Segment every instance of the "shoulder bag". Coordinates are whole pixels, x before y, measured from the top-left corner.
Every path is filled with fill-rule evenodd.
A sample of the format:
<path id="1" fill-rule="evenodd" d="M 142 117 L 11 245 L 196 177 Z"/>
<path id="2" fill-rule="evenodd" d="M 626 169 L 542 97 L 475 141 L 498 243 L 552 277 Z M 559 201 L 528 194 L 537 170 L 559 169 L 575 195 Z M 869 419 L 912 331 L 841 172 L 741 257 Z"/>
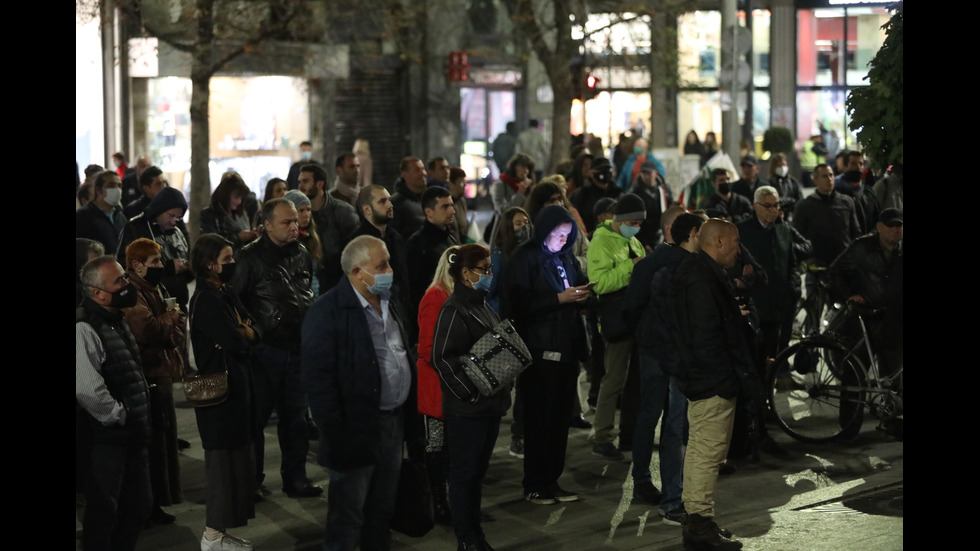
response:
<path id="1" fill-rule="evenodd" d="M 465 373 L 482 396 L 491 396 L 503 388 L 507 388 L 532 362 L 531 354 L 509 319 L 504 319 L 491 328 L 473 344 L 468 354 L 461 356 Z M 485 327 L 484 323 L 471 313 L 472 317 Z"/>
<path id="2" fill-rule="evenodd" d="M 223 349 L 221 353 L 224 371 L 207 375 L 183 378 L 183 387 L 186 400 L 192 407 L 205 407 L 220 404 L 226 401 L 228 397 L 228 377 L 227 362 Z M 195 309 L 195 304 L 191 304 L 189 324 L 192 330 Z"/>

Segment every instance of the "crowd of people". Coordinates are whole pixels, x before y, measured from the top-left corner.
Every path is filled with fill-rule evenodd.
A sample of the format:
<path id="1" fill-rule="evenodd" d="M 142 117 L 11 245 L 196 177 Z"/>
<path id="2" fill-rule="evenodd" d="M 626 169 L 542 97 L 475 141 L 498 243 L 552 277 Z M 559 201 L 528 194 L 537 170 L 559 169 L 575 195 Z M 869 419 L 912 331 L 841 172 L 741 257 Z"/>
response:
<path id="1" fill-rule="evenodd" d="M 144 157 L 131 169 L 91 170 L 90 201 L 76 211 L 76 480 L 83 481 L 85 549 L 132 549 L 143 526 L 175 521 L 163 508 L 182 501 L 176 427 L 174 385 L 188 376 L 225 375 L 224 401 L 195 409 L 208 478 L 202 551 L 251 549 L 253 544 L 229 533 L 255 517 L 255 506 L 273 491 L 266 476 L 264 430 L 275 411 L 282 492 L 300 500 L 323 495 L 306 472 L 311 438 L 318 439 L 318 463 L 329 470 L 324 550 L 388 549 L 403 457 L 425 466 L 436 521 L 453 527 L 461 551 L 493 551 L 482 525 L 481 488 L 505 414 L 513 410 L 510 454 L 523 459 L 523 499 L 539 506 L 578 501 L 580 494 L 562 486 L 570 428 L 592 428 L 592 454 L 606 461 L 620 461 L 632 453 L 634 498 L 659 507 L 664 524 L 682 526 L 684 542 L 697 549 L 740 549 L 741 543 L 714 522 L 714 490 L 718 477 L 761 452 L 784 453 L 765 432 L 766 410 L 761 383 L 775 354 L 788 345 L 800 296 L 817 283 L 802 279 L 803 263 L 826 267 L 832 295 L 884 309 L 869 331 L 889 373 L 902 363 L 903 254 L 902 167 L 878 178 L 863 169 L 863 154 L 849 151 L 836 179 L 834 167 L 818 162 L 811 173 L 817 189 L 807 197 L 782 154 L 772 156 L 766 181 L 754 156 L 741 158 L 741 179 L 720 168 L 710 173 L 711 188 L 693 211 L 675 202 L 662 165 L 642 138 L 608 158 L 579 143 L 556 174 L 544 174 L 536 121 L 519 134 L 511 124 L 492 149 L 501 174 L 489 189 L 495 213 L 481 240 L 463 194 L 466 173 L 442 159 L 403 158 L 392 189 L 363 180 L 367 146 L 337 156 L 333 182 L 308 145 L 286 179 L 270 179 L 261 202 L 234 171 L 224 174 L 197 223 L 202 235 L 192 244 L 184 220 L 188 203 Z M 513 387 L 485 396 L 463 366 L 472 346 L 503 319 L 510 319 L 533 358 Z M 718 147 L 689 135 L 684 153 L 704 156 Z M 578 390 L 584 375 L 593 421 L 584 420 Z M 659 453 L 659 486 L 650 469 L 654 449 Z"/>

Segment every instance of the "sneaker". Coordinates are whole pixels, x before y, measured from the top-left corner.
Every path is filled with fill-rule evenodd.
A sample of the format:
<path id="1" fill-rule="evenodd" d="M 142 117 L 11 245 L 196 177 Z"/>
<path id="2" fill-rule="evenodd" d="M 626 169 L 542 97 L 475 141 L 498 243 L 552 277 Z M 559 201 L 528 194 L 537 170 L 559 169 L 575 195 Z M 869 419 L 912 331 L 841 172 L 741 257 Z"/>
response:
<path id="1" fill-rule="evenodd" d="M 545 492 L 529 492 L 525 494 L 525 500 L 533 504 L 542 505 L 550 505 L 555 504 L 559 501 L 555 496 Z"/>
<path id="2" fill-rule="evenodd" d="M 201 551 L 246 551 L 254 549 L 252 543 L 246 540 L 232 536 L 226 533 L 222 533 L 220 537 L 214 540 L 208 540 L 202 536 L 201 547 Z"/>
<path id="3" fill-rule="evenodd" d="M 598 443 L 593 446 L 592 454 L 608 460 L 619 461 L 624 460 L 624 456 L 611 442 L 605 442 L 603 443 Z"/>
<path id="4" fill-rule="evenodd" d="M 634 485 L 634 496 L 638 497 L 647 503 L 653 505 L 659 505 L 662 499 L 662 495 L 659 489 L 649 480 L 644 480 L 640 481 L 636 481 Z"/>
<path id="5" fill-rule="evenodd" d="M 578 494 L 568 491 L 556 486 L 552 494 L 558 502 L 572 502 L 577 501 L 580 499 Z"/>
<path id="6" fill-rule="evenodd" d="M 524 448 L 523 439 L 512 439 L 509 449 L 509 454 L 517 458 L 522 459 L 524 458 Z"/>
<path id="7" fill-rule="evenodd" d="M 665 511 L 661 510 L 660 513 L 663 518 L 663 524 L 675 526 L 682 526 L 688 522 L 688 514 L 682 504 L 681 506 L 669 511 Z"/>

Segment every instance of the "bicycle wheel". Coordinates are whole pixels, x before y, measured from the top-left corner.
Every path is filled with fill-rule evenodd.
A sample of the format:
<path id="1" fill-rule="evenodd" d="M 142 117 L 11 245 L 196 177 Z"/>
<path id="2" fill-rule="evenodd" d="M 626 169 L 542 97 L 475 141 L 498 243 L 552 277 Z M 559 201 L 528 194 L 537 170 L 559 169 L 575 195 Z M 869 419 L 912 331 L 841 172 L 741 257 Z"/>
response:
<path id="1" fill-rule="evenodd" d="M 823 442 L 852 438 L 858 434 L 863 420 L 865 370 L 860 360 L 838 341 L 822 338 L 809 338 L 796 343 L 779 354 L 775 360 L 768 382 L 770 406 L 777 422 L 786 433 L 798 440 L 808 442 Z"/>

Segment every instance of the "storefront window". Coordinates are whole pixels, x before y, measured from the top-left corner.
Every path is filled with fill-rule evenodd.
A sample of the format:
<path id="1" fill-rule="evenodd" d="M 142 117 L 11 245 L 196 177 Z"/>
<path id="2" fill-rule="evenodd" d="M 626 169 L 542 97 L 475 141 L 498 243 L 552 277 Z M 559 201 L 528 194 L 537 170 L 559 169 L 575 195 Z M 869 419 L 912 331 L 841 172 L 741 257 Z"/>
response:
<path id="1" fill-rule="evenodd" d="M 292 162 L 298 159 L 298 144 L 309 137 L 309 104 L 305 80 L 291 77 L 267 76 L 246 78 L 216 77 L 211 79 L 210 108 L 210 173 L 212 189 L 217 186 L 223 173 L 229 170 L 237 171 L 249 187 L 261 197 L 266 182 L 273 177 L 285 178 Z M 191 159 L 189 110 L 191 93 L 190 79 L 167 77 L 150 79 L 148 84 L 149 112 L 147 116 L 147 139 L 151 161 L 167 173 L 172 186 L 185 190 L 189 189 L 189 174 Z"/>
<path id="2" fill-rule="evenodd" d="M 841 149 L 853 147 L 855 136 L 848 128 L 844 103 L 851 87 L 867 85 L 868 65 L 884 41 L 884 32 L 881 28 L 891 16 L 885 7 L 864 7 L 803 9 L 797 11 L 797 87 L 797 142 L 802 145 L 810 136 L 822 133 L 831 156 Z"/>

